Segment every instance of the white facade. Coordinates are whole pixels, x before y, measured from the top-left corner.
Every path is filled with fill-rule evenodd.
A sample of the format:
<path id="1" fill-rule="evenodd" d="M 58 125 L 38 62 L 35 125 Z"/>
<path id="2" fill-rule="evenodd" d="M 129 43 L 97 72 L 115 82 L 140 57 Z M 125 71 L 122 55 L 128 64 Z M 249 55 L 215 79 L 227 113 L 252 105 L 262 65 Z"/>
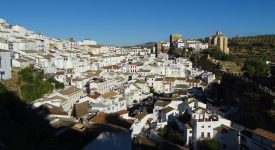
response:
<path id="1" fill-rule="evenodd" d="M 84 94 L 82 89 L 78 89 L 77 87 L 69 87 L 69 88 L 62 90 L 55 94 L 57 95 L 61 95 L 59 96 L 63 97 L 67 99 L 67 106 L 64 110 L 70 113 L 71 113 L 72 110 L 75 103 L 76 103 L 82 98 Z"/>
<path id="2" fill-rule="evenodd" d="M 11 77 L 11 56 L 10 51 L 6 50 L 4 50 L 0 49 L 0 76 L 1 74 L 0 79 L 3 80 L 10 79 Z"/>
<path id="3" fill-rule="evenodd" d="M 82 41 L 78 42 L 80 46 L 86 46 L 93 45 L 97 45 L 97 42 L 89 39 L 85 39 Z"/>
<path id="4" fill-rule="evenodd" d="M 12 62 L 12 67 L 21 68 L 22 69 L 26 68 L 30 66 L 30 62 L 28 60 L 24 59 L 13 59 Z"/>
<path id="5" fill-rule="evenodd" d="M 0 39 L 0 49 L 5 50 L 9 50 L 9 45 L 7 41 L 3 39 Z"/>

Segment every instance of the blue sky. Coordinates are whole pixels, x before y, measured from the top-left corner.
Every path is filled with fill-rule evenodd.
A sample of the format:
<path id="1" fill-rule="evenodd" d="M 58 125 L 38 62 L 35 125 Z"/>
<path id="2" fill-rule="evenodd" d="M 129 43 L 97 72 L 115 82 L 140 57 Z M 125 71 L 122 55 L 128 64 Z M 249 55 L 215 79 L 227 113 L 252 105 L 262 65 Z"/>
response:
<path id="1" fill-rule="evenodd" d="M 64 39 L 75 37 L 78 41 L 87 38 L 93 39 L 102 44 L 107 44 L 128 45 L 142 43 L 150 41 L 168 40 L 169 33 L 182 33 L 184 38 L 199 38 L 211 35 L 217 30 L 221 30 L 226 35 L 230 37 L 236 35 L 275 34 L 275 0 L 187 0 L 93 0 L 1 0 L 0 17 L 5 19 L 12 25 L 18 24 L 24 26 L 37 32 L 42 32 L 49 36 Z"/>

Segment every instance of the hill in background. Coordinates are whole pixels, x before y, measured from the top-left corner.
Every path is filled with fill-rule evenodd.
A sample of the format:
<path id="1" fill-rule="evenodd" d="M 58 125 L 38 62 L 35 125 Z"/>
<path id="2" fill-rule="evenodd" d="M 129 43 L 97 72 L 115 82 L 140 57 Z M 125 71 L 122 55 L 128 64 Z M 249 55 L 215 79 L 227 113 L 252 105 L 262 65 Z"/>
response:
<path id="1" fill-rule="evenodd" d="M 243 59 L 251 57 L 258 57 L 263 59 L 264 60 L 275 62 L 275 35 L 256 35 L 256 36 L 236 37 L 234 37 L 230 39 L 229 40 L 230 53 L 233 55 L 237 56 L 238 58 Z"/>
<path id="2" fill-rule="evenodd" d="M 140 47 L 153 48 L 156 43 L 157 42 L 147 42 L 147 43 L 135 45 L 135 46 Z"/>

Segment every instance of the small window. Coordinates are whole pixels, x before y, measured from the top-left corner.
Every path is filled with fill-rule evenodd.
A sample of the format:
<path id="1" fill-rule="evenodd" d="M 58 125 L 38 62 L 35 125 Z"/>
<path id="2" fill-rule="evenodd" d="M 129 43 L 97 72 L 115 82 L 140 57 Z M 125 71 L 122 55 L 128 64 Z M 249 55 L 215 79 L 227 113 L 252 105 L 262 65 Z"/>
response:
<path id="1" fill-rule="evenodd" d="M 201 132 L 201 138 L 204 138 L 204 132 Z"/>

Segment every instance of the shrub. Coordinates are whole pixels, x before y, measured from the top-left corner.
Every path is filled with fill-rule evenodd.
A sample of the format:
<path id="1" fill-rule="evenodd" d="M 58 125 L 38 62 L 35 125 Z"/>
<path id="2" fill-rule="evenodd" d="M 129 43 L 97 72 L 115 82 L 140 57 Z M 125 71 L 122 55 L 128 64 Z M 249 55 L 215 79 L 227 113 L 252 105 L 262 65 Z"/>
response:
<path id="1" fill-rule="evenodd" d="M 225 61 L 234 61 L 235 59 L 235 57 L 233 55 L 227 54 L 224 53 L 219 50 L 215 49 L 207 49 L 203 50 L 204 55 L 205 54 L 209 54 L 212 58 L 213 57 L 218 60 Z"/>
<path id="2" fill-rule="evenodd" d="M 64 88 L 64 84 L 57 81 L 53 78 L 49 78 L 48 80 L 44 81 L 43 79 L 45 78 L 44 75 L 43 71 L 34 71 L 30 68 L 26 68 L 24 69 L 23 69 L 18 73 L 20 81 L 20 85 L 21 95 L 25 101 L 26 100 L 27 102 L 31 102 L 35 100 L 44 96 L 44 94 L 50 93 L 53 91 L 54 87 L 52 84 L 53 83 L 55 84 L 55 88 L 59 89 L 60 88 Z"/>
<path id="3" fill-rule="evenodd" d="M 58 89 L 63 89 L 64 87 L 64 83 L 62 83 L 56 80 L 52 77 L 48 78 L 50 79 L 47 79 L 48 82 L 53 83 L 55 84 L 55 88 Z"/>
<path id="4" fill-rule="evenodd" d="M 213 139 L 206 139 L 200 142 L 200 149 L 203 150 L 218 150 L 219 148 L 219 142 L 217 140 Z"/>
<path id="5" fill-rule="evenodd" d="M 20 75 L 20 80 L 24 81 L 25 82 L 32 82 L 33 80 L 33 76 L 31 68 L 26 68 L 22 69 L 18 74 Z"/>
<path id="6" fill-rule="evenodd" d="M 242 69 L 246 74 L 246 75 L 250 77 L 257 76 L 268 76 L 270 73 L 270 67 L 260 58 L 249 58 L 245 60 L 244 65 Z"/>

